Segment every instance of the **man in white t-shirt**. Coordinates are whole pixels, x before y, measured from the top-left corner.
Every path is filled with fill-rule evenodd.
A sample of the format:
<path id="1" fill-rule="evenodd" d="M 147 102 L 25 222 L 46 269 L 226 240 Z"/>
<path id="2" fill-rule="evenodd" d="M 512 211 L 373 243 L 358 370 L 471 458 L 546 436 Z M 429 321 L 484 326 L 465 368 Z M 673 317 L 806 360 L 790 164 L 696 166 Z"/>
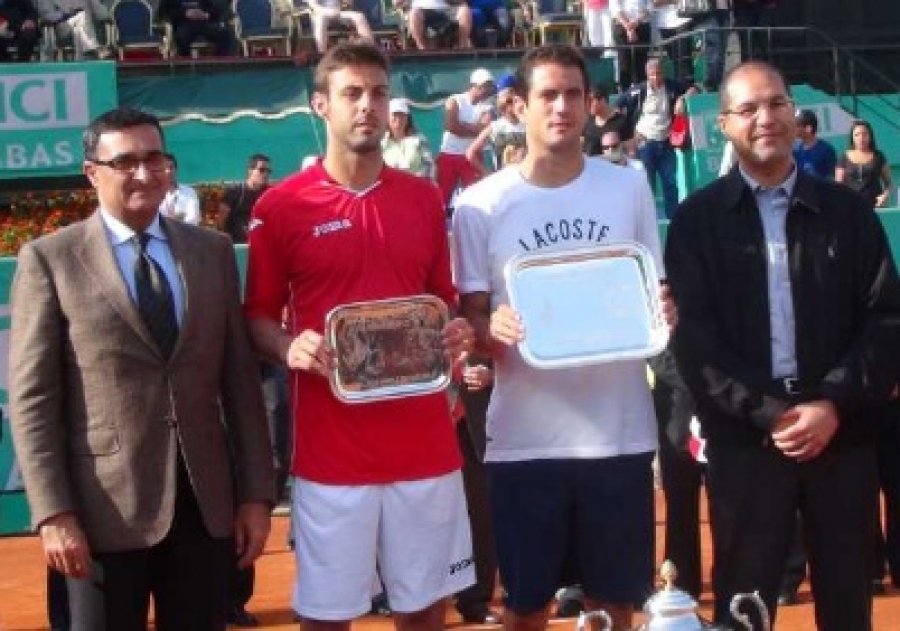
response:
<path id="1" fill-rule="evenodd" d="M 494 356 L 496 381 L 488 413 L 487 463 L 500 571 L 507 594 L 504 622 L 507 631 L 531 631 L 545 627 L 554 593 L 559 584 L 581 583 L 589 609 L 602 608 L 611 614 L 618 629 L 630 628 L 634 602 L 641 602 L 652 589 L 654 542 L 652 460 L 657 444 L 656 424 L 643 360 L 628 360 L 569 368 L 539 369 L 527 364 L 516 345 L 538 331 L 525 331 L 522 314 L 511 309 L 503 269 L 512 256 L 530 252 L 558 252 L 623 241 L 643 243 L 661 272 L 662 266 L 654 203 L 644 174 L 582 155 L 580 136 L 587 118 L 588 75 L 582 55 L 572 46 L 552 45 L 527 51 L 517 73 L 516 109 L 526 128 L 527 155 L 519 165 L 497 172 L 464 191 L 458 200 L 454 221 L 456 277 L 462 310 L 476 330 L 480 351 Z M 671 317 L 671 304 L 665 295 L 667 317 Z"/>
<path id="2" fill-rule="evenodd" d="M 201 218 L 200 202 L 196 191 L 190 186 L 178 182 L 177 173 L 177 161 L 174 155 L 168 154 L 170 169 L 170 185 L 159 209 L 162 215 L 195 225 L 199 225 Z"/>
<path id="3" fill-rule="evenodd" d="M 445 206 L 449 205 L 455 191 L 459 188 L 465 188 L 479 179 L 481 172 L 466 158 L 466 152 L 484 128 L 488 126 L 492 119 L 492 108 L 489 98 L 495 93 L 495 83 L 493 75 L 486 69 L 478 68 L 471 73 L 469 88 L 463 93 L 452 95 L 445 101 L 444 129 L 440 150 L 436 160 L 436 179 L 442 195 Z"/>

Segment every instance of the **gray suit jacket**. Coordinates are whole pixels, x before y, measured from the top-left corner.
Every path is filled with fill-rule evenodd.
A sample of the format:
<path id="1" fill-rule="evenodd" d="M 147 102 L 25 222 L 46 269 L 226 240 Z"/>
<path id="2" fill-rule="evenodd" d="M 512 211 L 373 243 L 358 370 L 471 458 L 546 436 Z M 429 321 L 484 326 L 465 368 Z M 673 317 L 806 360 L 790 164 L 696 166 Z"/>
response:
<path id="1" fill-rule="evenodd" d="M 158 543 L 168 531 L 173 517 L 179 444 L 208 531 L 217 538 L 232 534 L 235 504 L 253 500 L 272 501 L 274 492 L 272 455 L 259 382 L 258 362 L 252 351 L 240 305 L 238 275 L 230 240 L 213 231 L 162 218 L 184 288 L 185 315 L 176 347 L 169 361 L 163 358 L 130 297 L 98 212 L 91 218 L 25 245 L 20 252 L 12 293 L 10 389 L 13 437 L 35 526 L 63 511 L 75 511 L 94 553 L 145 548 Z"/>

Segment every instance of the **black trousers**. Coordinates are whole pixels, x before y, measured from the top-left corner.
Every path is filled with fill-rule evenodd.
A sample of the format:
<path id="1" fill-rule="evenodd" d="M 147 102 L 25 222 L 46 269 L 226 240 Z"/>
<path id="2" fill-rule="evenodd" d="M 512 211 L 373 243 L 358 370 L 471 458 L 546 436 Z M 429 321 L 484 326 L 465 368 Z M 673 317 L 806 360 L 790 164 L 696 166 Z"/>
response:
<path id="1" fill-rule="evenodd" d="M 871 516 L 877 505 L 877 476 L 874 444 L 831 446 L 812 462 L 800 464 L 786 458 L 774 448 L 760 445 L 741 446 L 725 445 L 710 441 L 707 445 L 708 481 L 714 548 L 715 620 L 721 624 L 731 623 L 728 606 L 734 594 L 758 591 L 774 617 L 786 559 L 793 539 L 797 512 L 801 513 L 804 539 L 808 552 L 817 628 L 823 631 L 872 631 L 871 572 L 874 543 Z"/>
<path id="2" fill-rule="evenodd" d="M 621 48 L 618 53 L 619 75 L 619 85 L 622 91 L 627 90 L 633 83 L 637 83 L 646 78 L 646 65 L 649 53 L 648 45 L 651 41 L 651 28 L 649 23 L 641 23 L 637 29 L 637 42 L 629 42 L 624 28 L 616 22 L 613 26 L 613 39 L 616 46 L 625 47 L 635 44 L 635 48 Z"/>
<path id="3" fill-rule="evenodd" d="M 461 611 L 478 609 L 489 604 L 492 600 L 496 582 L 497 568 L 497 559 L 492 530 L 486 471 L 483 461 L 485 446 L 485 414 L 490 395 L 490 389 L 478 392 L 462 394 L 467 416 L 457 423 L 457 437 L 464 459 L 462 472 L 472 534 L 473 554 L 475 563 L 476 583 L 457 594 L 457 606 Z"/>
<path id="4" fill-rule="evenodd" d="M 227 28 L 222 24 L 206 21 L 197 21 L 186 19 L 175 24 L 174 33 L 178 55 L 184 57 L 190 56 L 191 44 L 200 39 L 206 39 L 214 46 L 217 56 L 225 56 L 229 54 L 231 49 L 231 35 Z"/>
<path id="5" fill-rule="evenodd" d="M 873 579 L 882 580 L 886 568 L 894 586 L 900 586 L 900 402 L 894 402 L 887 408 L 885 416 L 880 423 L 878 438 L 878 464 L 879 482 L 884 509 L 884 515 L 878 509 L 874 515 L 877 537 L 877 548 L 873 571 Z"/>
<path id="6" fill-rule="evenodd" d="M 160 543 L 150 548 L 119 552 L 99 553 L 94 555 L 91 577 L 83 579 L 67 579 L 73 631 L 146 631 L 150 595 L 154 599 L 156 630 L 161 631 L 220 631 L 225 629 L 229 577 L 234 559 L 234 543 L 232 538 L 216 539 L 208 534 L 183 466 L 179 466 L 178 487 L 174 517 L 170 530 Z"/>
<path id="7" fill-rule="evenodd" d="M 705 465 L 696 461 L 688 452 L 675 448 L 661 436 L 658 455 L 664 495 L 666 502 L 665 543 L 665 559 L 671 560 L 677 569 L 676 586 L 692 595 L 696 600 L 702 592 L 701 523 L 700 507 Z"/>
<path id="8" fill-rule="evenodd" d="M 676 586 L 698 599 L 702 591 L 701 531 L 700 503 L 706 465 L 698 462 L 689 453 L 690 421 L 696 410 L 692 398 L 678 377 L 673 357 L 668 352 L 649 362 L 656 373 L 653 398 L 659 433 L 659 445 L 658 456 L 663 490 L 666 502 L 664 558 L 671 560 L 677 568 Z M 672 383 L 678 383 L 678 387 L 673 387 Z"/>

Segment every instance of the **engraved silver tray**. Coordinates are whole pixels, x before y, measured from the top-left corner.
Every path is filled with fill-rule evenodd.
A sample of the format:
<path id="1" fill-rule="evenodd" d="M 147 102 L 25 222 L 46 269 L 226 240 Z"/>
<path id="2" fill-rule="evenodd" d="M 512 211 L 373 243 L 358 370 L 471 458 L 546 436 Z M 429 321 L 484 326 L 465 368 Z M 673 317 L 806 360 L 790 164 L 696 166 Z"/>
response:
<path id="1" fill-rule="evenodd" d="M 645 247 L 635 242 L 619 242 L 613 244 L 549 253 L 527 253 L 516 255 L 505 266 L 504 273 L 511 305 L 522 316 L 526 337 L 518 346 L 524 361 L 537 368 L 559 368 L 654 356 L 662 351 L 668 341 L 668 328 L 665 323 L 659 298 L 659 282 L 653 258 Z"/>
<path id="2" fill-rule="evenodd" d="M 337 355 L 336 365 L 329 377 L 332 390 L 337 398 L 348 403 L 358 403 L 431 393 L 444 389 L 450 378 L 450 364 L 443 352 L 442 332 L 448 320 L 448 311 L 444 302 L 433 296 L 422 295 L 407 298 L 372 301 L 342 305 L 331 310 L 326 317 L 325 336 Z"/>

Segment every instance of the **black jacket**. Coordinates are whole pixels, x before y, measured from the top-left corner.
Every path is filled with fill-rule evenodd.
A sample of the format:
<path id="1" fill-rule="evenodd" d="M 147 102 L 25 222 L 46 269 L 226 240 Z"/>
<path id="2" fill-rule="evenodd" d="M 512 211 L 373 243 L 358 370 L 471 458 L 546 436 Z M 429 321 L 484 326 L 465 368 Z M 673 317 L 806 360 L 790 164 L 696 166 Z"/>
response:
<path id="1" fill-rule="evenodd" d="M 669 228 L 665 258 L 667 274 L 680 315 L 675 334 L 675 352 L 681 372 L 695 398 L 703 430 L 708 437 L 732 443 L 766 442 L 773 421 L 793 403 L 778 393 L 772 382 L 767 272 L 763 229 L 754 195 L 735 166 L 730 173 L 691 195 L 679 208 Z M 868 413 L 884 405 L 900 376 L 900 285 L 883 228 L 862 197 L 843 185 L 813 178 L 801 172 L 797 177 L 787 221 L 788 257 L 795 313 L 796 355 L 802 396 L 798 400 L 830 399 L 836 406 L 841 420 L 835 443 L 870 438 L 875 428 Z"/>

